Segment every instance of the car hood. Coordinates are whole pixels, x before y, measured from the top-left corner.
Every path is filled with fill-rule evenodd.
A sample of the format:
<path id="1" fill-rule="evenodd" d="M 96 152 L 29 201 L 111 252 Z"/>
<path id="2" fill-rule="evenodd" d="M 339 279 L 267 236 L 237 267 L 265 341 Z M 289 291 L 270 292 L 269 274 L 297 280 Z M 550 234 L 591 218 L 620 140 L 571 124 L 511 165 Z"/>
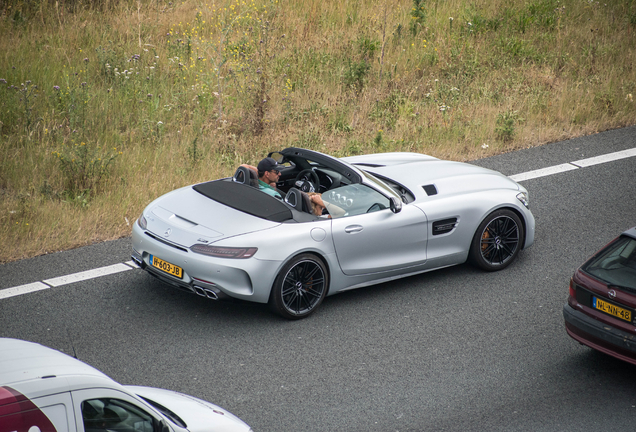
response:
<path id="1" fill-rule="evenodd" d="M 159 237 L 182 246 L 189 247 L 196 243 L 210 244 L 234 236 L 272 228 L 279 225 L 279 223 L 256 217 L 224 205 L 195 191 L 191 185 L 171 192 L 152 202 L 144 211 L 148 230 Z"/>
<path id="2" fill-rule="evenodd" d="M 157 407 L 157 404 L 168 409 L 178 416 L 186 425 L 186 429 L 191 432 L 228 432 L 251 431 L 251 428 L 239 418 L 228 411 L 212 403 L 184 394 L 168 390 L 156 388 L 140 386 L 124 386 L 130 391 L 144 399 L 159 411 L 162 412 L 161 408 Z"/>
<path id="3" fill-rule="evenodd" d="M 387 153 L 377 153 L 365 155 L 350 156 L 341 158 L 339 159 L 353 165 L 372 166 L 387 166 L 400 165 L 410 163 L 426 161 L 438 161 L 439 159 L 428 155 L 410 152 L 391 152 Z"/>
<path id="4" fill-rule="evenodd" d="M 410 153 L 386 153 L 348 157 L 343 159 L 373 174 L 391 179 L 420 194 L 423 186 L 434 184 L 440 197 L 494 189 L 504 189 L 521 190 L 518 183 L 496 171 L 466 163 L 442 160 L 425 155 Z"/>

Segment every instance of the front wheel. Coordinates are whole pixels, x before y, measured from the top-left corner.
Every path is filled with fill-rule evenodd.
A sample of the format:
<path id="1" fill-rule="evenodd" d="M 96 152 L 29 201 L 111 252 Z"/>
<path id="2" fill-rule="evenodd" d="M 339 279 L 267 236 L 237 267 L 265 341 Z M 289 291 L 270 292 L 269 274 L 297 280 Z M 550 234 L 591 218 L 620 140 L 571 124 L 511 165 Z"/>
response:
<path id="1" fill-rule="evenodd" d="M 503 269 L 513 262 L 520 250 L 522 246 L 524 238 L 523 226 L 519 217 L 512 210 L 502 209 L 493 212 L 485 218 L 478 228 L 473 238 L 469 254 L 469 258 L 472 263 L 487 271 L 495 271 Z"/>
<path id="2" fill-rule="evenodd" d="M 288 319 L 299 319 L 304 318 L 314 312 L 324 299 L 329 285 L 328 274 L 325 265 L 322 260 L 312 254 L 302 254 L 294 258 L 283 267 L 275 279 L 270 297 L 269 304 L 273 311 Z"/>

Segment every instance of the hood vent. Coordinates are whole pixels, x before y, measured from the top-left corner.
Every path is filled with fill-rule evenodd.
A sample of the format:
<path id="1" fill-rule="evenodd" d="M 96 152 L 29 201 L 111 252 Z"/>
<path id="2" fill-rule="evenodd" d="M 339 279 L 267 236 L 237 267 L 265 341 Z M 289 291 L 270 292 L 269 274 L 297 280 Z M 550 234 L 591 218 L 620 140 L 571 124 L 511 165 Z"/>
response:
<path id="1" fill-rule="evenodd" d="M 433 184 L 429 184 L 431 185 L 426 185 L 422 186 L 424 190 L 427 194 L 429 196 L 436 195 L 438 192 L 435 185 Z"/>

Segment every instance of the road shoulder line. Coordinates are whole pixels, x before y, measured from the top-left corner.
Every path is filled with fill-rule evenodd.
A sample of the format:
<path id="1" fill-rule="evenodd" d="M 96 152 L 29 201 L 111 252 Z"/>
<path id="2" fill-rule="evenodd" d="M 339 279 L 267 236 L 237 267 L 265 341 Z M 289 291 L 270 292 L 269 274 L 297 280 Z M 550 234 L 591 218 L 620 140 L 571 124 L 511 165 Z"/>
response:
<path id="1" fill-rule="evenodd" d="M 509 178 L 517 182 L 538 178 L 560 173 L 591 166 L 636 156 L 636 148 L 635 148 L 625 150 L 580 160 L 553 166 L 509 176 Z"/>

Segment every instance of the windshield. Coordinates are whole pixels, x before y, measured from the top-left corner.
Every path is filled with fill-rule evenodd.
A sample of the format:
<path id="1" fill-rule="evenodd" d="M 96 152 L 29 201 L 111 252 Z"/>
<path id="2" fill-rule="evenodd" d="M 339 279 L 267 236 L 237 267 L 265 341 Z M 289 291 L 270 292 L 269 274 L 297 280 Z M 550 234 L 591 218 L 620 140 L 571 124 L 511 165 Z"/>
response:
<path id="1" fill-rule="evenodd" d="M 395 196 L 396 198 L 400 198 L 400 195 L 396 193 L 393 189 L 369 172 L 361 169 L 360 170 L 369 181 L 375 185 L 375 186 L 391 196 Z"/>
<path id="2" fill-rule="evenodd" d="M 636 239 L 622 235 L 618 240 L 611 244 L 604 250 L 585 264 L 582 270 L 594 276 L 610 285 L 636 290 Z"/>

